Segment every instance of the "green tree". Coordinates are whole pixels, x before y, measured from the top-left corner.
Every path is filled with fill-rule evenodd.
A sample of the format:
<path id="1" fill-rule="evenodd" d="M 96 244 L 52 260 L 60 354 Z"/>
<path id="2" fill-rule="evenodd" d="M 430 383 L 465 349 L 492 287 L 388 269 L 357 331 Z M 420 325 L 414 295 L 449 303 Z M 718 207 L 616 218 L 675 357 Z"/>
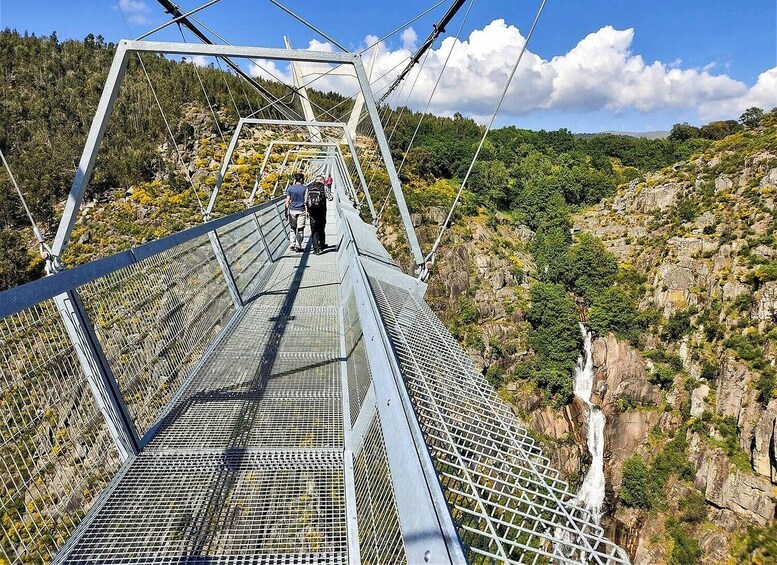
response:
<path id="1" fill-rule="evenodd" d="M 581 337 L 574 303 L 561 286 L 556 284 L 538 282 L 533 284 L 530 291 L 531 305 L 527 313 L 527 319 L 532 324 L 531 344 L 536 353 L 547 360 L 559 363 L 571 370 L 575 365 L 581 343 Z"/>
<path id="2" fill-rule="evenodd" d="M 568 286 L 578 294 L 583 296 L 590 301 L 599 293 L 614 283 L 618 270 L 618 263 L 614 256 L 608 252 L 601 241 L 594 236 L 582 233 L 578 237 L 578 243 L 572 246 L 568 253 L 566 279 Z"/>
<path id="3" fill-rule="evenodd" d="M 507 208 L 508 200 L 508 193 L 509 177 L 507 168 L 503 162 L 498 160 L 490 161 L 479 161 L 475 163 L 472 174 L 468 182 L 470 190 L 479 196 L 482 204 L 500 208 Z"/>
<path id="4" fill-rule="evenodd" d="M 714 121 L 700 128 L 700 136 L 706 139 L 715 140 L 720 140 L 741 130 L 744 128 L 735 120 L 727 120 L 723 121 Z"/>
<path id="5" fill-rule="evenodd" d="M 760 108 L 756 107 L 750 107 L 739 117 L 739 122 L 747 128 L 754 128 L 760 125 L 762 120 L 764 116 L 764 110 Z"/>
<path id="6" fill-rule="evenodd" d="M 673 126 L 668 137 L 668 140 L 679 143 L 694 138 L 700 137 L 700 129 L 685 122 L 683 123 L 678 123 Z"/>
<path id="7" fill-rule="evenodd" d="M 639 326 L 639 314 L 634 300 L 620 289 L 612 287 L 594 295 L 588 314 L 589 327 L 597 334 L 603 335 L 611 331 L 619 337 L 632 340 L 636 338 L 634 334 Z"/>
<path id="8" fill-rule="evenodd" d="M 538 277 L 544 281 L 554 282 L 562 280 L 568 268 L 568 256 L 567 252 L 571 239 L 569 231 L 563 227 L 549 226 L 542 224 L 530 243 L 530 250 L 534 256 L 537 267 Z"/>
<path id="9" fill-rule="evenodd" d="M 698 541 L 694 538 L 683 532 L 678 528 L 673 532 L 674 544 L 669 561 L 670 565 L 698 565 L 701 558 L 701 550 Z"/>

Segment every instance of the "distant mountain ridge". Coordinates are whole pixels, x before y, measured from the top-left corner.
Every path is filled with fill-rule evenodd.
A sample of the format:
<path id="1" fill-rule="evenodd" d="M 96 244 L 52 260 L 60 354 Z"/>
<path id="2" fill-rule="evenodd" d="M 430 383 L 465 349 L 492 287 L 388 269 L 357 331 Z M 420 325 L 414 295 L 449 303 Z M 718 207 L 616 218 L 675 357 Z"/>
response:
<path id="1" fill-rule="evenodd" d="M 601 135 L 620 135 L 629 137 L 651 139 L 664 139 L 668 137 L 671 131 L 667 130 L 663 130 L 640 132 L 633 132 L 609 130 L 595 133 L 584 133 L 574 134 L 577 136 L 586 138 L 595 137 Z"/>

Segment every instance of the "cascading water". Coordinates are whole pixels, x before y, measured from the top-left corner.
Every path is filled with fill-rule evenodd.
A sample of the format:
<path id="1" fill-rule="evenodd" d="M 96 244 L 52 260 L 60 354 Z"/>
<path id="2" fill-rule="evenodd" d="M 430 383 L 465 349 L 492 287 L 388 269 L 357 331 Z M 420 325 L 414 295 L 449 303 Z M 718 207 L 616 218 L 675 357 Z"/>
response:
<path id="1" fill-rule="evenodd" d="M 591 465 L 576 496 L 581 502 L 592 514 L 598 524 L 605 496 L 605 481 L 603 463 L 605 418 L 600 409 L 591 402 L 594 375 L 592 353 L 592 336 L 581 322 L 580 326 L 584 339 L 584 353 L 579 357 L 574 375 L 574 392 L 587 406 L 586 420 L 588 449 L 591 456 Z"/>

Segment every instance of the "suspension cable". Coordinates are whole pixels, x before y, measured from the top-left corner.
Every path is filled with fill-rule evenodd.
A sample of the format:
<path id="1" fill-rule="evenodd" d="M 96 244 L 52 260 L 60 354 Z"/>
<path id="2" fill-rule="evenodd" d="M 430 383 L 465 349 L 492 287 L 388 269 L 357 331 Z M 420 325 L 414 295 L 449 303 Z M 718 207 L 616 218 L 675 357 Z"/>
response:
<path id="1" fill-rule="evenodd" d="M 174 23 L 178 23 L 180 26 L 180 21 L 210 6 L 219 2 L 221 0 L 210 0 L 210 1 L 188 12 L 181 14 L 149 31 L 136 38 L 135 41 L 140 41 L 152 35 Z"/>
<path id="2" fill-rule="evenodd" d="M 248 105 L 248 106 L 252 116 L 253 114 L 253 107 L 245 89 L 243 82 L 242 81 L 238 84 L 240 84 L 243 95 Z"/>
<path id="3" fill-rule="evenodd" d="M 136 53 L 146 79 L 161 115 L 180 163 L 183 168 L 186 175 L 187 179 L 191 186 L 194 193 L 202 215 L 205 220 L 207 216 L 205 209 L 189 172 L 188 167 L 184 161 L 161 104 L 155 90 L 140 53 Z"/>
<path id="4" fill-rule="evenodd" d="M 198 70 L 198 65 L 192 61 L 192 66 L 193 66 L 207 104 L 209 110 L 212 115 L 215 124 L 222 141 L 225 142 L 225 137 L 220 125 L 214 109 L 211 104 L 203 81 Z M 178 23 L 178 28 L 184 43 L 187 43 L 181 26 Z"/>
<path id="5" fill-rule="evenodd" d="M 312 24 L 283 5 L 277 0 L 270 0 L 270 2 L 315 32 L 336 46 L 343 51 L 347 53 L 348 49 L 343 46 L 338 42 L 317 28 Z"/>
<path id="6" fill-rule="evenodd" d="M 505 99 L 510 86 L 545 6 L 547 0 L 542 0 L 534 20 L 529 31 L 516 61 L 509 76 L 499 100 L 487 125 L 472 160 L 464 177 L 445 221 L 442 226 L 429 254 L 427 256 L 425 262 L 425 266 L 421 274 L 421 278 L 428 277 L 429 269 L 434 262 L 434 257 L 453 214 L 481 150 Z"/>
<path id="7" fill-rule="evenodd" d="M 31 225 L 35 237 L 38 242 L 41 254 L 41 256 L 45 258 L 45 256 L 52 257 L 52 251 L 46 243 L 40 230 L 28 206 L 25 198 L 1 149 L 0 151 L 0 158 L 9 176 L 23 207 Z"/>
<path id="8" fill-rule="evenodd" d="M 241 69 L 239 65 L 230 58 L 225 56 L 221 56 L 225 63 L 268 100 L 275 100 L 274 96 L 256 80 Z M 179 19 L 177 23 L 186 27 L 205 44 L 214 44 L 214 42 L 206 35 L 193 23 L 199 21 L 192 17 L 185 17 Z M 170 0 L 156 0 L 166 11 L 174 17 L 179 17 L 183 14 L 180 8 Z M 287 119 L 300 119 L 300 116 L 293 110 L 280 103 L 275 107 L 277 111 Z"/>
<path id="9" fill-rule="evenodd" d="M 429 35 L 421 46 L 412 57 L 406 68 L 400 74 L 395 80 L 388 92 L 384 94 L 380 101 L 386 98 L 389 93 L 401 82 L 419 60 L 422 54 L 429 50 L 440 35 L 445 32 L 445 28 L 466 0 L 455 0 L 444 15 L 441 20 L 433 25 L 433 30 Z"/>
<path id="10" fill-rule="evenodd" d="M 401 30 L 412 24 L 438 7 L 443 4 L 447 0 L 439 0 L 438 2 L 416 16 L 396 28 L 359 52 L 361 55 L 373 47 L 381 43 Z"/>
<path id="11" fill-rule="evenodd" d="M 232 76 L 231 73 L 225 72 L 221 66 L 220 62 L 217 57 L 215 60 L 224 80 L 230 98 L 233 104 L 238 119 L 242 119 L 242 114 L 239 109 L 230 87 L 227 75 Z"/>
<path id="12" fill-rule="evenodd" d="M 462 31 L 475 0 L 470 0 L 469 4 L 455 36 L 454 41 L 447 55 L 436 81 L 430 94 L 425 108 L 421 114 L 417 125 L 405 151 L 400 165 L 397 170 L 397 174 L 400 174 L 404 166 L 410 150 L 416 138 L 427 111 L 428 111 L 437 88 L 440 83 L 444 72 L 450 60 L 455 47 L 459 40 Z M 392 191 L 388 191 L 385 199 L 376 219 L 378 222 L 388 203 Z"/>
<path id="13" fill-rule="evenodd" d="M 315 79 L 303 85 L 298 89 L 285 83 L 277 76 L 266 68 L 256 62 L 256 59 L 249 59 L 249 61 L 290 91 L 289 95 L 290 97 L 288 102 L 284 100 L 274 97 L 267 97 L 271 102 L 255 111 L 252 110 L 248 116 L 249 118 L 278 103 L 289 105 L 291 103 L 295 94 L 307 100 L 314 106 L 323 113 L 335 118 L 331 113 L 315 102 L 308 97 L 301 94 L 300 90 L 324 76 L 329 74 L 341 66 L 342 64 L 335 66 Z M 225 38 L 202 22 L 196 18 L 192 17 L 191 19 L 213 35 L 215 37 L 227 45 L 231 45 Z"/>
<path id="14" fill-rule="evenodd" d="M 440 83 L 444 72 L 450 60 L 456 45 L 459 41 L 460 36 L 469 14 L 474 3 L 474 0 L 470 0 L 470 2 L 462 20 L 450 49 L 431 92 L 425 108 L 422 113 L 418 123 L 409 143 L 397 172 L 400 173 L 406 161 L 407 156 L 415 140 L 427 111 L 428 111 L 435 93 Z"/>
<path id="15" fill-rule="evenodd" d="M 425 64 L 428 59 L 430 51 L 427 51 L 424 55 L 423 61 L 422 61 L 417 74 L 413 82 L 405 100 L 405 103 L 400 110 L 399 115 L 397 116 L 391 132 L 388 138 L 388 142 L 390 143 L 395 133 L 403 114 L 407 107 L 410 98 L 421 75 Z M 368 186 L 371 185 L 377 172 L 376 168 L 372 174 Z M 402 88 L 404 88 L 405 82 Z M 389 195 L 391 192 L 389 189 Z"/>

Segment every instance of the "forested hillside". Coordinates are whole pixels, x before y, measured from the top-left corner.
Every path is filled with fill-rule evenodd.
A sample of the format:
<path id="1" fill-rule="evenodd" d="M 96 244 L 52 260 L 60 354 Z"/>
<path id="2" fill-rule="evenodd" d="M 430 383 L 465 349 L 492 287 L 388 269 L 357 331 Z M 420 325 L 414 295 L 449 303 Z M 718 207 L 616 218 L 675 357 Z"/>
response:
<path id="1" fill-rule="evenodd" d="M 580 319 L 593 331 L 594 402 L 605 414 L 606 527 L 639 564 L 777 563 L 775 525 L 777 463 L 775 459 L 777 300 L 775 196 L 777 192 L 777 113 L 754 110 L 743 114 L 741 123 L 721 122 L 725 133 L 718 141 L 700 137 L 702 130 L 680 123 L 665 143 L 679 145 L 678 137 L 697 145 L 699 152 L 660 170 L 638 173 L 591 206 L 580 206 L 570 194 L 580 186 L 557 178 L 569 174 L 558 155 L 541 155 L 532 167 L 506 166 L 498 198 L 511 190 L 518 196 L 487 208 L 474 206 L 489 196 L 484 191 L 469 197 L 467 212 L 450 231 L 427 296 L 484 371 L 543 442 L 552 462 L 574 485 L 579 483 L 589 467 L 584 406 L 572 394 L 572 377 L 581 349 Z M 431 241 L 444 218 L 443 197 L 438 198 L 439 207 L 426 208 L 417 218 L 423 240 Z"/>

